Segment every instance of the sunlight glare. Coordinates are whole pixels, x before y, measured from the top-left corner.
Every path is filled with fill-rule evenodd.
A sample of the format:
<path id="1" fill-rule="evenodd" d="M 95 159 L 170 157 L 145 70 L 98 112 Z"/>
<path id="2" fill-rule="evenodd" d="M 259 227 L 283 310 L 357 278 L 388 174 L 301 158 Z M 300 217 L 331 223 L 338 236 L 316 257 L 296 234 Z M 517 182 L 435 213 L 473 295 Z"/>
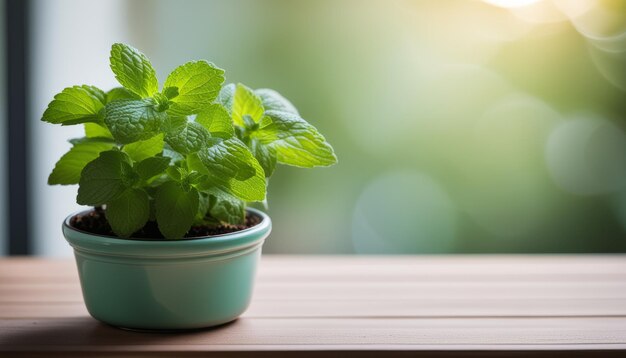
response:
<path id="1" fill-rule="evenodd" d="M 486 3 L 500 7 L 507 8 L 513 8 L 526 6 L 535 3 L 539 2 L 541 0 L 482 0 Z"/>

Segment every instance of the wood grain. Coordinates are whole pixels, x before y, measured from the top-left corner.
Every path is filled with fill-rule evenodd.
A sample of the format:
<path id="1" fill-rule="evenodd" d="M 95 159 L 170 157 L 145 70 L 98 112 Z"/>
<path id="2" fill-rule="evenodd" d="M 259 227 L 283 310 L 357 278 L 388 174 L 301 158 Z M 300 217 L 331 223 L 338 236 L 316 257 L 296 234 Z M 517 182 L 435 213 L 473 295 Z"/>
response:
<path id="1" fill-rule="evenodd" d="M 76 271 L 72 260 L 12 259 L 0 260 L 0 356 L 68 356 L 101 355 L 140 356 L 144 353 L 160 356 L 200 355 L 208 351 L 217 356 L 277 356 L 296 352 L 302 357 L 359 355 L 364 356 L 406 356 L 417 351 L 428 356 L 558 356 L 569 357 L 626 356 L 626 255 L 587 256 L 524 256 L 484 255 L 479 256 L 367 257 L 327 256 L 319 257 L 263 256 L 252 305 L 242 317 L 233 323 L 214 329 L 168 334 L 128 332 L 102 324 L 89 317 L 83 305 Z"/>

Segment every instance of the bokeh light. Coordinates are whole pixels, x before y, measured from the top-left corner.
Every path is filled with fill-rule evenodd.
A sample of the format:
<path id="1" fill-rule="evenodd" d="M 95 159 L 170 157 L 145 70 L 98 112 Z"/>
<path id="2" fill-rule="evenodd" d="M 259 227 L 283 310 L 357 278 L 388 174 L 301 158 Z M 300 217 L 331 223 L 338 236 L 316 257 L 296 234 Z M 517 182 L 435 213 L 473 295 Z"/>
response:
<path id="1" fill-rule="evenodd" d="M 292 101 L 306 120 L 314 123 L 333 145 L 340 160 L 336 167 L 310 170 L 280 167 L 270 182 L 268 201 L 274 229 L 263 250 L 269 253 L 340 253 L 595 252 L 626 251 L 625 201 L 626 183 L 626 0 L 516 0 L 464 1 L 448 0 L 306 1 L 276 0 L 264 1 L 188 0 L 181 3 L 164 0 L 114 0 L 115 6 L 100 5 L 115 22 L 115 33 L 110 21 L 81 16 L 87 9 L 81 0 L 37 1 L 37 48 L 33 53 L 33 142 L 42 144 L 33 149 L 39 204 L 35 216 L 49 218 L 36 231 L 40 253 L 50 249 L 48 237 L 69 210 L 59 207 L 64 200 L 72 206 L 74 188 L 47 187 L 44 179 L 65 146 L 54 148 L 49 142 L 63 143 L 64 138 L 38 121 L 49 99 L 78 75 L 93 84 L 109 88 L 113 80 L 105 63 L 110 42 L 122 39 L 145 51 L 158 69 L 161 80 L 178 64 L 192 58 L 206 58 L 226 69 L 227 82 L 242 82 L 254 88 L 273 87 Z M 73 18 L 89 19 L 95 30 L 106 29 L 107 37 L 94 38 L 72 30 Z M 85 42 L 89 38 L 89 56 L 73 44 Z"/>
<path id="2" fill-rule="evenodd" d="M 490 232 L 503 238 L 524 237 L 533 233 L 551 216 L 554 198 L 551 184 L 543 170 L 543 152 L 544 144 L 552 128 L 561 120 L 561 116 L 552 108 L 538 99 L 526 96 L 513 95 L 503 99 L 488 109 L 482 117 L 477 120 L 469 133 L 469 139 L 465 150 L 465 160 L 456 164 L 461 170 L 460 180 L 457 185 L 463 208 L 473 220 Z"/>
<path id="3" fill-rule="evenodd" d="M 356 253 L 369 254 L 438 253 L 449 252 L 453 247 L 456 229 L 456 216 L 454 204 L 441 186 L 431 178 L 423 174 L 410 171 L 395 171 L 383 174 L 373 179 L 361 194 L 356 203 L 352 223 L 352 239 Z"/>
<path id="4" fill-rule="evenodd" d="M 551 134 L 546 145 L 546 160 L 550 173 L 557 184 L 563 189 L 575 194 L 584 195 L 593 195 L 611 193 L 623 187 L 626 182 L 626 135 L 620 128 L 610 122 L 600 118 L 583 116 L 561 123 Z"/>
<path id="5" fill-rule="evenodd" d="M 562 12 L 552 1 L 546 0 L 534 2 L 529 4 L 517 7 L 510 8 L 510 12 L 520 19 L 533 24 L 546 24 L 562 22 L 568 20 L 567 15 Z"/>

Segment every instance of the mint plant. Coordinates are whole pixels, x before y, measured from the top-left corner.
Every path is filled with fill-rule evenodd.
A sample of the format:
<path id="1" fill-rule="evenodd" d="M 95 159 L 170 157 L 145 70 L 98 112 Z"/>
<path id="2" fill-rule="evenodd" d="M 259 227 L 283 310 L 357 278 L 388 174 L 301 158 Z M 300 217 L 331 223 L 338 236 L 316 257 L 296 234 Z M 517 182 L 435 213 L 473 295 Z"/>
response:
<path id="1" fill-rule="evenodd" d="M 106 92 L 96 87 L 87 85 L 68 87 L 55 96 L 44 113 L 42 120 L 54 124 L 84 126 L 85 137 L 70 140 L 72 147 L 56 164 L 48 179 L 50 185 L 78 185 L 77 204 L 103 207 L 112 230 L 118 237 L 127 238 L 151 221 L 156 221 L 159 230 L 166 239 L 180 239 L 195 225 L 240 224 L 244 222 L 247 202 L 265 201 L 267 182 L 278 164 L 309 168 L 335 164 L 337 160 L 332 148 L 315 128 L 304 120 L 289 101 L 275 91 L 268 89 L 251 89 L 241 84 L 223 85 L 225 71 L 206 61 L 194 61 L 183 64 L 170 73 L 160 90 L 154 68 L 146 56 L 131 46 L 117 43 L 111 47 L 110 67 L 121 86 Z"/>

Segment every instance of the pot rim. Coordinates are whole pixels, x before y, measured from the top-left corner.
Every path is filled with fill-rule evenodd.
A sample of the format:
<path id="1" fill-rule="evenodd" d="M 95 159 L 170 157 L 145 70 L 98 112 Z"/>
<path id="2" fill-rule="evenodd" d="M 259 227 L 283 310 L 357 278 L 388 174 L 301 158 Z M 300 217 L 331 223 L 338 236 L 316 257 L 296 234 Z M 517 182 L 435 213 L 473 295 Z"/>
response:
<path id="1" fill-rule="evenodd" d="M 246 207 L 247 211 L 261 217 L 261 222 L 255 226 L 235 232 L 211 236 L 194 237 L 176 240 L 163 240 L 134 238 L 124 239 L 118 237 L 94 234 L 70 226 L 70 219 L 86 210 L 74 212 L 63 221 L 62 230 L 67 241 L 75 250 L 82 253 L 103 256 L 146 258 L 173 258 L 229 255 L 262 244 L 271 229 L 271 220 L 269 216 L 260 210 Z"/>

